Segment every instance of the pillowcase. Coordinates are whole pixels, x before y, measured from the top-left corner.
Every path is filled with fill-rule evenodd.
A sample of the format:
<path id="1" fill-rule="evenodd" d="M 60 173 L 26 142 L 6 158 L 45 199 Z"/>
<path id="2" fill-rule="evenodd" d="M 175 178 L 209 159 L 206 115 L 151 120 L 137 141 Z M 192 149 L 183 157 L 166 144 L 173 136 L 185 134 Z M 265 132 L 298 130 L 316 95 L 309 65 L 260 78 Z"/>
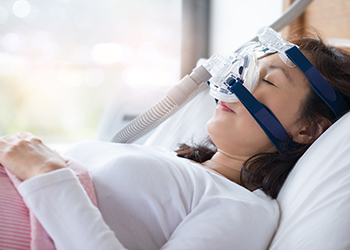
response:
<path id="1" fill-rule="evenodd" d="M 350 113 L 348 113 L 331 126 L 326 132 L 321 135 L 300 159 L 288 177 L 277 199 L 280 205 L 281 211 L 280 224 L 270 245 L 269 249 L 273 250 L 278 249 L 296 249 L 300 250 L 305 249 L 316 249 L 320 250 L 325 249 L 350 249 L 350 239 L 349 235 L 350 229 Z"/>
<path id="2" fill-rule="evenodd" d="M 206 127 L 206 123 L 213 115 L 216 105 L 215 99 L 209 95 L 209 87 L 201 92 L 188 103 L 156 128 L 149 138 L 145 141 L 144 145 L 164 147 L 173 151 L 178 148 L 179 144 L 184 143 L 191 145 L 194 143 L 199 143 L 208 137 L 208 133 Z"/>

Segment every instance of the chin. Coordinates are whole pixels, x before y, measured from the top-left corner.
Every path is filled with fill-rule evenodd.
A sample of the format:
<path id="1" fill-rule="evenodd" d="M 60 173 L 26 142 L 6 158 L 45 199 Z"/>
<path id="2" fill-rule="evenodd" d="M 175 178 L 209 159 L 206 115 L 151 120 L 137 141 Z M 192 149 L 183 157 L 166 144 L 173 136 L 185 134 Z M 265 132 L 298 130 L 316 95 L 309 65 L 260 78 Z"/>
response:
<path id="1" fill-rule="evenodd" d="M 206 128 L 210 136 L 211 134 L 215 135 L 222 136 L 230 132 L 233 128 L 233 126 L 232 121 L 231 121 L 227 119 L 222 119 L 221 117 L 217 117 L 213 116 L 206 124 Z"/>
<path id="2" fill-rule="evenodd" d="M 206 129 L 209 134 L 210 138 L 211 136 L 211 134 L 215 132 L 215 126 L 216 128 L 215 124 L 215 120 L 214 122 L 212 117 L 206 124 Z"/>

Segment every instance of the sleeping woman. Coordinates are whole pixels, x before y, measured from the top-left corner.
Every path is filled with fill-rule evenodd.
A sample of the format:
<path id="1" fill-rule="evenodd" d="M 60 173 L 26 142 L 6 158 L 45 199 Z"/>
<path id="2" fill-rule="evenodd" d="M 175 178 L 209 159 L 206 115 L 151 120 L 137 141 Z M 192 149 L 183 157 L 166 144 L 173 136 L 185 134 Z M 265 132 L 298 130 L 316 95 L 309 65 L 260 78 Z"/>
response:
<path id="1" fill-rule="evenodd" d="M 257 86 L 251 95 L 279 120 L 288 137 L 279 148 L 271 138 L 271 134 L 260 126 L 265 122 L 254 117 L 243 101 L 227 102 L 219 100 L 216 110 L 206 125 L 212 145 L 188 146 L 183 144 L 175 153 L 161 148 L 91 141 L 76 144 L 65 154 L 86 165 L 93 180 L 98 208 L 93 205 L 71 169 L 66 167 L 66 161 L 30 133 L 21 133 L 0 138 L 0 163 L 24 182 L 18 185 L 18 191 L 52 239 L 57 249 L 215 249 L 266 249 L 278 225 L 279 209 L 275 199 L 294 164 L 312 143 L 333 123 L 343 114 L 347 112 L 350 98 L 350 55 L 342 50 L 326 45 L 319 38 L 295 37 L 291 42 L 299 46 L 300 50 L 324 78 L 316 78 L 302 64 L 292 68 L 282 61 L 278 53 L 267 55 L 258 60 L 259 77 Z M 337 99 L 329 105 L 314 87 L 319 81 L 325 89 L 337 92 Z M 343 102 L 337 111 L 339 98 Z"/>

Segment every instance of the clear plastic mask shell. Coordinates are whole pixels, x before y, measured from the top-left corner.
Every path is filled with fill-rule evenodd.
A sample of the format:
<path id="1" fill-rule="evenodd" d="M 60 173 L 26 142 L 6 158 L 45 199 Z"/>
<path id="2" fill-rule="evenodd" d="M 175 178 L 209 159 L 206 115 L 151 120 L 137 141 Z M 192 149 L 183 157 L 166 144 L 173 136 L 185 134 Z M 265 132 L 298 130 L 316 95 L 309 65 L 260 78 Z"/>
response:
<path id="1" fill-rule="evenodd" d="M 279 57 L 288 67 L 293 68 L 297 66 L 289 59 L 285 53 L 279 52 L 278 53 Z"/>
<path id="2" fill-rule="evenodd" d="M 269 50 L 273 52 L 278 52 L 278 54 L 280 58 L 287 66 L 292 68 L 296 67 L 292 61 L 288 58 L 284 52 L 292 47 L 296 45 L 284 40 L 283 39 L 276 31 L 271 28 L 267 27 L 263 27 L 258 30 L 257 35 L 259 38 L 259 42 L 265 46 Z"/>
<path id="3" fill-rule="evenodd" d="M 235 53 L 228 57 L 232 63 L 230 69 L 223 75 L 216 75 L 210 79 L 210 94 L 215 98 L 222 101 L 229 102 L 235 102 L 239 101 L 235 94 L 228 90 L 227 80 L 232 77 L 237 78 L 243 80 L 243 85 L 251 92 L 253 92 L 258 82 L 259 76 L 259 72 L 257 64 L 257 57 L 256 53 L 252 52 L 245 52 L 241 51 L 239 54 Z"/>

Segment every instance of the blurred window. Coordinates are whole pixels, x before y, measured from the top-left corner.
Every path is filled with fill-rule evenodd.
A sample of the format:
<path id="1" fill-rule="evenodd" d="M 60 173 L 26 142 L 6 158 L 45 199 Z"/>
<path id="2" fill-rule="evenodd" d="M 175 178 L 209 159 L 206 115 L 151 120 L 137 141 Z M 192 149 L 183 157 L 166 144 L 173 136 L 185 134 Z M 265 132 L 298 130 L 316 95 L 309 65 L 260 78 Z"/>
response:
<path id="1" fill-rule="evenodd" d="M 21 131 L 29 131 L 51 143 L 65 143 L 83 139 L 93 139 L 103 110 L 110 100 L 134 91 L 141 92 L 146 89 L 163 90 L 178 81 L 180 76 L 181 10 L 181 0 L 52 0 L 48 1 L 34 0 L 2 0 L 0 4 L 0 119 L 2 134 L 11 134 Z"/>

